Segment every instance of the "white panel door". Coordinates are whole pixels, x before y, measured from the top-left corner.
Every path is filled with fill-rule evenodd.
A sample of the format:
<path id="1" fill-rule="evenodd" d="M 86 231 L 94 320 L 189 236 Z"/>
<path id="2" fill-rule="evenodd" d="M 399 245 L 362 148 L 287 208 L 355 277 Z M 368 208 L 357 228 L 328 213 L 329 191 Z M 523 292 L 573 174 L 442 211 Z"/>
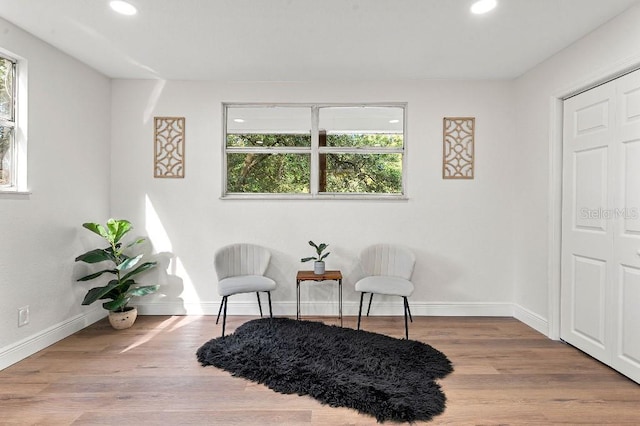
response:
<path id="1" fill-rule="evenodd" d="M 640 70 L 569 99 L 564 102 L 562 263 L 561 288 L 561 338 L 640 383 Z"/>
<path id="2" fill-rule="evenodd" d="M 612 302 L 612 266 L 613 228 L 607 216 L 614 203 L 613 193 L 610 189 L 609 173 L 613 166 L 612 148 L 615 138 L 615 90 L 613 86 L 604 85 L 564 101 L 563 159 L 563 196 L 561 302 L 561 335 L 562 339 L 600 360 L 609 363 L 610 330 L 611 322 L 609 306 Z"/>
<path id="3" fill-rule="evenodd" d="M 615 344 L 613 348 L 611 366 L 640 383 L 640 256 L 638 250 L 640 250 L 640 72 L 636 71 L 616 80 L 617 97 L 616 130 L 617 140 L 616 179 L 616 203 L 617 209 L 614 242 L 614 260 L 616 271 L 614 286 L 614 338 Z"/>

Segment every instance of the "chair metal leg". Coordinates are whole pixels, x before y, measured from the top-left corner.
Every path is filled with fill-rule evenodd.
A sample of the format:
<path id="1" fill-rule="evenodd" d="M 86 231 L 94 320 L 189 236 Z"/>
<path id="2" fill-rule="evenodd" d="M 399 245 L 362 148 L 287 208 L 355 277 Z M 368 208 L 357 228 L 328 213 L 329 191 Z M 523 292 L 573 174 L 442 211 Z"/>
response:
<path id="1" fill-rule="evenodd" d="M 368 317 L 370 312 L 371 305 L 373 296 L 373 293 L 370 293 L 370 297 L 368 305 L 368 308 L 366 316 Z"/>
<path id="2" fill-rule="evenodd" d="M 263 317 L 263 313 L 262 310 L 260 297 L 259 292 L 256 292 L 257 299 L 258 301 L 260 315 L 261 319 Z"/>
<path id="3" fill-rule="evenodd" d="M 404 297 L 404 302 L 409 315 L 409 319 L 412 323 L 413 322 L 411 313 L 409 304 L 408 303 L 408 298 L 406 297 Z"/>
<path id="4" fill-rule="evenodd" d="M 216 325 L 218 324 L 223 307 L 225 298 L 224 295 L 222 299 L 216 321 Z"/>
<path id="5" fill-rule="evenodd" d="M 406 297 L 404 297 L 404 302 L 405 300 L 404 307 L 404 313 L 405 331 L 405 335 L 407 340 L 409 339 L 408 330 L 408 305 Z"/>
<path id="6" fill-rule="evenodd" d="M 272 304 L 271 300 L 270 291 L 267 291 L 269 307 L 270 318 L 273 318 L 272 309 Z"/>
<path id="7" fill-rule="evenodd" d="M 224 337 L 225 333 L 226 324 L 227 308 L 228 300 L 228 296 L 226 296 L 223 298 L 224 308 L 223 316 L 222 333 L 222 337 Z"/>
<path id="8" fill-rule="evenodd" d="M 361 319 L 362 303 L 363 305 L 364 292 L 362 292 L 361 295 L 360 300 L 358 317 L 357 328 L 359 331 L 360 327 Z"/>

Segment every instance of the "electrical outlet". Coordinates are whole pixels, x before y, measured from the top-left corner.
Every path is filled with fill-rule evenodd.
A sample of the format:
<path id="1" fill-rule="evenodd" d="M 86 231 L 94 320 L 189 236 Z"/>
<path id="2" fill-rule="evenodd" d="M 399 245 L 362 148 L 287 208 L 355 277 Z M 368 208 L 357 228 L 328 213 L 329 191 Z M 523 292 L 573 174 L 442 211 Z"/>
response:
<path id="1" fill-rule="evenodd" d="M 29 322 L 29 307 L 28 305 L 18 309 L 18 326 L 21 327 L 27 325 Z"/>

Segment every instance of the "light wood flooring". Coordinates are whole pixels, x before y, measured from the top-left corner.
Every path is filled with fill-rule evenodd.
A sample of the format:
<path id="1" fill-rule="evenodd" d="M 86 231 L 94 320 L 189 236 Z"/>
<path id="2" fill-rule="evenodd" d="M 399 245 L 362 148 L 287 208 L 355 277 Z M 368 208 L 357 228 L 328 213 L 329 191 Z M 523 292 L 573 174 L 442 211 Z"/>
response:
<path id="1" fill-rule="evenodd" d="M 141 316 L 131 330 L 115 331 L 103 320 L 0 372 L 0 424 L 87 425 L 375 425 L 375 419 L 349 409 L 324 406 L 309 397 L 282 395 L 212 367 L 201 367 L 196 360 L 195 351 L 206 341 L 220 334 L 214 316 Z M 448 399 L 446 411 L 428 424 L 480 425 L 561 424 L 617 424 L 640 425 L 640 386 L 568 345 L 550 340 L 512 318 L 438 317 L 416 317 L 410 327 L 410 338 L 428 343 L 445 353 L 453 361 L 455 372 L 440 381 Z M 400 337 L 404 334 L 402 317 L 372 317 L 363 319 L 363 329 Z M 229 333 L 251 317 L 228 318 Z M 345 327 L 355 327 L 356 318 L 347 317 Z M 337 323 L 333 318 L 322 318 L 328 323 Z"/>

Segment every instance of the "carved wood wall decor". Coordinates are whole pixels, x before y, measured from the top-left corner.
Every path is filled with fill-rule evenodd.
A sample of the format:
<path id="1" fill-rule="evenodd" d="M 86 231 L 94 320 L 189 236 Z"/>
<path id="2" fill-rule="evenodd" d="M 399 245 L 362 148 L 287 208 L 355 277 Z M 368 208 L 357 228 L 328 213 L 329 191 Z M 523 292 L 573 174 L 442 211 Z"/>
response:
<path id="1" fill-rule="evenodd" d="M 154 178 L 184 178 L 185 168 L 184 162 L 185 144 L 185 117 L 154 117 L 154 126 L 155 130 L 154 143 Z"/>
<path id="2" fill-rule="evenodd" d="M 474 179 L 474 149 L 475 117 L 445 117 L 443 120 L 443 179 Z"/>

